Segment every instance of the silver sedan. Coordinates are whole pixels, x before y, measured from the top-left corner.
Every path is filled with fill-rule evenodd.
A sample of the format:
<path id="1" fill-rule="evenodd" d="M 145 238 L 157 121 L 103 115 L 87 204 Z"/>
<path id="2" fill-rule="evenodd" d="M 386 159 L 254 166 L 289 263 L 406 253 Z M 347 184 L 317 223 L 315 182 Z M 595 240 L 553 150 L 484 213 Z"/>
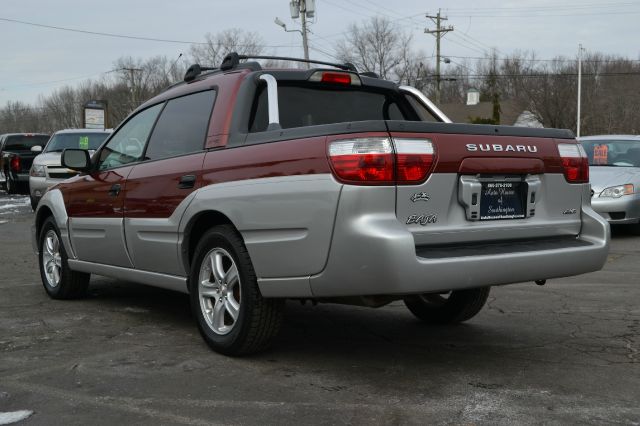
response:
<path id="1" fill-rule="evenodd" d="M 612 224 L 640 224 L 640 136 L 628 135 L 603 135 L 579 138 L 589 158 L 592 201 L 592 208 Z"/>

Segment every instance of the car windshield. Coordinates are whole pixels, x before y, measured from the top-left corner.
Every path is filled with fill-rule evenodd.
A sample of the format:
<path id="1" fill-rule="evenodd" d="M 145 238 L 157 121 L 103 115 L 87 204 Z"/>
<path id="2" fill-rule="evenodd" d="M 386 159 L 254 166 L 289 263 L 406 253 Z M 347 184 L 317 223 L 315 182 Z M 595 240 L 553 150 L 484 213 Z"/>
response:
<path id="1" fill-rule="evenodd" d="M 105 132 L 95 132 L 93 133 L 61 133 L 54 135 L 46 147 L 45 152 L 60 152 L 66 149 L 73 148 L 78 149 L 96 150 L 102 144 L 109 134 Z"/>
<path id="2" fill-rule="evenodd" d="M 30 150 L 34 146 L 44 146 L 49 138 L 49 136 L 43 135 L 13 135 L 7 137 L 5 144 L 5 149 L 9 151 L 13 150 L 18 151 L 26 151 Z"/>
<path id="3" fill-rule="evenodd" d="M 613 140 L 600 139 L 596 140 L 585 140 L 581 141 L 589 160 L 589 165 L 594 166 L 634 167 L 640 167 L 640 140 Z"/>

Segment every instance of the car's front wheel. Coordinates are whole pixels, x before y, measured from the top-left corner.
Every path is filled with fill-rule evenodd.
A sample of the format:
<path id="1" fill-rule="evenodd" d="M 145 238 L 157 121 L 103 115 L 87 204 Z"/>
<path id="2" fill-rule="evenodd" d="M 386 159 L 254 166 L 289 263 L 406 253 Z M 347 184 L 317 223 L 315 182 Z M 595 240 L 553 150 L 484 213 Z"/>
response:
<path id="1" fill-rule="evenodd" d="M 428 323 L 437 324 L 452 324 L 466 321 L 478 314 L 487 301 L 491 287 L 483 287 L 481 288 L 454 291 L 444 294 L 432 294 L 430 293 L 410 296 L 405 298 L 404 302 L 408 309 L 418 318 Z"/>
<path id="2" fill-rule="evenodd" d="M 70 299 L 82 297 L 86 292 L 90 278 L 90 274 L 75 271 L 71 270 L 68 264 L 68 258 L 63 243 L 62 243 L 59 230 L 53 218 L 49 217 L 44 223 L 40 231 L 39 238 L 39 263 L 41 278 L 45 289 L 48 295 L 54 299 Z"/>
<path id="3" fill-rule="evenodd" d="M 211 229 L 203 235 L 196 248 L 189 279 L 191 306 L 201 334 L 208 345 L 216 351 L 224 354 L 237 356 L 258 352 L 266 348 L 279 331 L 283 317 L 284 300 L 263 298 L 259 290 L 255 273 L 248 253 L 241 237 L 231 225 L 221 225 Z"/>

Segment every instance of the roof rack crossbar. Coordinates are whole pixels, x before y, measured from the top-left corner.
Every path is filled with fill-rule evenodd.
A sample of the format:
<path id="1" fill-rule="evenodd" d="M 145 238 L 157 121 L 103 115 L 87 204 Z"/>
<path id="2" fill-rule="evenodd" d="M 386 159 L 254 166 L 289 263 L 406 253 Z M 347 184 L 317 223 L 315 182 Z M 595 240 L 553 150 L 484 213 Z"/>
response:
<path id="1" fill-rule="evenodd" d="M 192 64 L 187 70 L 183 79 L 185 83 L 186 82 L 190 82 L 196 79 L 202 72 L 207 71 L 211 71 L 218 70 L 218 68 L 200 66 L 199 64 Z"/>
<path id="2" fill-rule="evenodd" d="M 234 52 L 227 55 L 224 59 L 219 69 L 226 70 L 232 69 L 238 65 L 240 60 L 254 59 L 277 60 L 300 62 L 332 66 L 343 70 L 357 72 L 357 68 L 351 63 L 345 63 L 341 64 L 315 60 L 290 57 L 254 55 L 239 55 Z"/>

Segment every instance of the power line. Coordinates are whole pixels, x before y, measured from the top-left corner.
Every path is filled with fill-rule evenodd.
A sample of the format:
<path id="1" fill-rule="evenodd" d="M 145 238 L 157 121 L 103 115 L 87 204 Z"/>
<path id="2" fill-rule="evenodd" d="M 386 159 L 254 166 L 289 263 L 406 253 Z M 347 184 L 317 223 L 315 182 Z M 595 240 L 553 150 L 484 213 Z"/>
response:
<path id="1" fill-rule="evenodd" d="M 14 23 L 31 26 L 70 32 L 108 37 L 148 41 L 170 43 L 187 44 L 206 45 L 209 43 L 192 41 L 167 39 L 128 35 L 84 30 L 58 26 L 48 25 L 25 21 L 0 17 L 0 21 L 2 21 Z M 263 45 L 263 47 L 278 48 L 291 47 L 288 45 Z M 237 44 L 237 46 L 247 46 L 244 44 Z"/>
<path id="2" fill-rule="evenodd" d="M 541 14 L 529 13 L 520 15 L 502 14 L 468 14 L 470 13 L 462 14 L 453 13 L 448 16 L 455 17 L 489 18 L 538 18 L 561 17 L 570 17 L 591 16 L 614 15 L 619 15 L 640 14 L 640 10 L 636 11 L 615 11 L 605 12 L 583 13 L 546 14 Z"/>
<path id="3" fill-rule="evenodd" d="M 552 73 L 518 74 L 494 74 L 493 77 L 498 78 L 544 78 L 567 77 L 577 77 L 579 73 Z M 640 71 L 638 72 L 615 72 L 593 73 L 582 73 L 582 76 L 606 77 L 627 76 L 633 76 L 640 77 Z M 459 77 L 471 79 L 482 79 L 487 78 L 488 74 L 468 74 L 466 75 L 455 75 Z"/>
<path id="4" fill-rule="evenodd" d="M 29 83 L 11 86 L 5 86 L 1 89 L 10 89 L 36 86 L 52 84 L 83 79 L 91 78 L 97 76 L 110 73 L 117 70 L 110 70 L 108 71 L 100 72 L 82 76 L 64 79 L 47 81 L 33 83 Z"/>
<path id="5" fill-rule="evenodd" d="M 568 9 L 572 10 L 577 9 L 602 8 L 606 8 L 620 6 L 638 6 L 637 2 L 624 1 L 622 2 L 608 2 L 586 3 L 573 3 L 555 4 L 551 6 L 518 6 L 496 7 L 468 7 L 460 8 L 450 7 L 446 8 L 447 11 L 462 10 L 468 11 L 469 10 L 473 11 L 476 10 L 484 11 L 489 10 L 532 10 L 536 9 L 543 10 L 553 10 Z"/>
<path id="6" fill-rule="evenodd" d="M 499 57 L 493 58 L 486 56 L 466 56 L 446 55 L 446 57 L 451 58 L 462 59 L 485 60 L 492 59 L 490 60 L 507 61 L 511 61 L 515 59 L 521 60 L 523 62 L 556 62 L 565 60 L 573 62 L 575 59 L 560 57 L 552 59 L 520 58 L 509 57 L 497 58 Z M 595 59 L 591 60 L 587 59 L 583 59 L 582 62 L 602 63 L 606 63 L 619 60 L 621 59 Z M 640 59 L 622 59 L 623 61 L 628 62 L 640 62 Z"/>

